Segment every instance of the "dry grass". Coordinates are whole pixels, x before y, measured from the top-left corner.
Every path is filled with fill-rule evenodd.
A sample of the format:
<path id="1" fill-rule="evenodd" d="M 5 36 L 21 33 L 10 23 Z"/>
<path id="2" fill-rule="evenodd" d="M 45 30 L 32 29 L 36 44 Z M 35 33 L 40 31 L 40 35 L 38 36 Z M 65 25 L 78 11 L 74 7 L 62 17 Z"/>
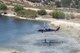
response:
<path id="1" fill-rule="evenodd" d="M 52 18 L 52 16 L 48 15 L 45 15 L 41 17 L 45 18 Z"/>
<path id="2" fill-rule="evenodd" d="M 76 16 L 74 17 L 80 19 L 80 15 Z"/>

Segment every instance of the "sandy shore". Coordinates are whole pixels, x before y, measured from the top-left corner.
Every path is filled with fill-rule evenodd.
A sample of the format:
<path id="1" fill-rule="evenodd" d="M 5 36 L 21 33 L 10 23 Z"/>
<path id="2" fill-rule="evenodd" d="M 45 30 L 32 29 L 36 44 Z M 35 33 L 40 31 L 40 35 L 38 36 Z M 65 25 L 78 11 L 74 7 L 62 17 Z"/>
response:
<path id="1" fill-rule="evenodd" d="M 60 25 L 72 26 L 75 27 L 80 27 L 80 23 L 78 23 L 71 21 L 63 20 L 59 20 L 51 18 L 47 19 L 48 18 L 44 18 L 38 17 L 40 18 L 36 18 L 36 20 L 49 21 L 52 23 L 50 24 L 54 24 L 59 26 Z M 74 26 L 74 25 L 75 25 L 76 26 Z"/>
<path id="2" fill-rule="evenodd" d="M 4 48 L 0 48 L 0 53 L 12 53 L 16 51 L 16 50 L 8 48 L 9 49 Z"/>

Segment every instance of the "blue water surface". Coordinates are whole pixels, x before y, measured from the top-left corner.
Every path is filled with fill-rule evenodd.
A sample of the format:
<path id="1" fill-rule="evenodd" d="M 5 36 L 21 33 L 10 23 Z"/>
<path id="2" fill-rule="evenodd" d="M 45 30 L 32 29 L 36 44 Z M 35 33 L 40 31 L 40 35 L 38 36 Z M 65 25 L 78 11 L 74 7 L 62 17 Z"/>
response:
<path id="1" fill-rule="evenodd" d="M 44 22 L 45 23 L 47 22 L 39 21 L 35 21 L 27 20 L 15 19 L 11 17 L 0 17 L 0 44 L 4 44 L 11 40 L 13 40 L 21 36 L 32 34 L 36 33 L 40 33 L 36 31 L 39 29 L 39 28 L 44 26 Z M 46 23 L 45 26 L 48 26 Z"/>

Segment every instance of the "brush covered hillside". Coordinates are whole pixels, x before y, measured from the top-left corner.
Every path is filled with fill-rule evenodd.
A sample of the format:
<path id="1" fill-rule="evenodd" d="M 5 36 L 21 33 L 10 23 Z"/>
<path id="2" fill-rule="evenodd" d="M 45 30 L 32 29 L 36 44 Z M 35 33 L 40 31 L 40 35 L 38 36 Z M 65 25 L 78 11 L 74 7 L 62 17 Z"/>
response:
<path id="1" fill-rule="evenodd" d="M 72 18 L 74 18 L 74 15 L 73 14 L 77 15 L 76 18 L 79 18 L 80 19 L 80 0 L 0 0 L 0 2 L 2 2 L 5 3 L 6 5 L 8 5 L 8 6 L 15 6 L 16 4 L 19 4 L 25 7 L 27 7 L 27 8 L 35 8 L 35 9 L 48 9 L 48 10 L 56 10 L 56 11 L 70 12 L 70 13 L 73 13 L 69 17 L 71 16 Z M 77 14 L 76 14 L 77 13 Z M 78 15 L 79 14 L 79 15 Z"/>
<path id="2" fill-rule="evenodd" d="M 69 12 L 70 8 L 74 9 L 72 10 L 75 11 L 80 12 L 79 8 L 80 10 L 80 0 L 0 0 L 2 2 L 3 2 L 8 5 L 13 5 L 20 4 L 26 7 L 33 7 L 43 9 L 51 9 L 52 10 L 56 8 L 60 8 L 61 11 L 61 7 L 62 8 L 66 9 L 64 8 L 68 9 Z M 66 11 L 66 10 L 65 9 L 65 11 Z"/>
<path id="3" fill-rule="evenodd" d="M 80 7 L 80 0 L 2 0 L 0 1 L 10 4 L 8 3 L 12 2 L 12 4 L 19 3 L 28 4 L 32 3 L 33 4 L 34 3 L 33 7 L 34 5 L 38 6 L 42 6 L 41 5 L 43 6 L 46 5 L 59 7 L 66 7 L 70 8 L 68 7 L 75 8 L 79 9 Z"/>

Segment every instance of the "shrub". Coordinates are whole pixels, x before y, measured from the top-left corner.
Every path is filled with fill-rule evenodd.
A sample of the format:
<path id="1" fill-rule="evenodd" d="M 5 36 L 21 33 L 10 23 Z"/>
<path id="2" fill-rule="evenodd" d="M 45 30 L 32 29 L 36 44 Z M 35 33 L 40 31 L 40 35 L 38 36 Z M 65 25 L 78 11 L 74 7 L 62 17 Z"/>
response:
<path id="1" fill-rule="evenodd" d="M 24 10 L 23 6 L 22 6 L 18 4 L 16 5 L 15 5 L 13 9 L 14 9 L 15 12 L 18 12 Z"/>
<path id="2" fill-rule="evenodd" d="M 11 52 L 14 53 L 18 53 L 16 52 Z"/>
<path id="3" fill-rule="evenodd" d="M 38 14 L 41 15 L 46 15 L 46 11 L 43 9 L 42 9 L 38 11 Z"/>
<path id="4" fill-rule="evenodd" d="M 51 13 L 51 15 L 53 18 L 60 19 L 64 19 L 65 18 L 65 14 L 64 13 L 59 11 L 60 12 L 57 11 L 55 11 Z"/>
<path id="5" fill-rule="evenodd" d="M 29 10 L 22 10 L 18 12 L 17 13 L 18 17 L 19 16 L 30 18 L 35 18 L 37 16 L 37 12 L 33 10 L 27 9 Z"/>
<path id="6" fill-rule="evenodd" d="M 7 7 L 4 3 L 0 2 L 0 10 L 7 10 Z"/>

